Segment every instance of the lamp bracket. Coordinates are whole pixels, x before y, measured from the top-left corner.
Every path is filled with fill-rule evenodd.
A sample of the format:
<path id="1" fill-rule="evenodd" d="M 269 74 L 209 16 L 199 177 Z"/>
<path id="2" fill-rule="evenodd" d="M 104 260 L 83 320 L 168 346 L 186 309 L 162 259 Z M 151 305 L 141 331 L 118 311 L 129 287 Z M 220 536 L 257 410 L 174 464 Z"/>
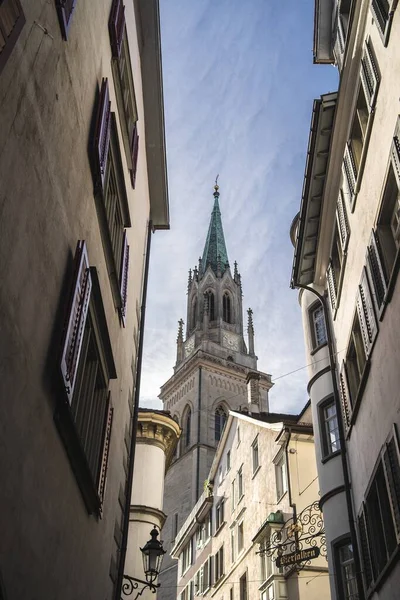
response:
<path id="1" fill-rule="evenodd" d="M 123 596 L 128 596 L 133 595 L 134 591 L 138 590 L 140 583 L 142 586 L 137 593 L 133 600 L 136 600 L 142 595 L 146 588 L 150 589 L 152 593 L 156 593 L 157 589 L 161 586 L 158 584 L 150 583 L 125 574 L 123 576 L 122 592 Z M 122 596 L 120 600 L 123 600 Z"/>

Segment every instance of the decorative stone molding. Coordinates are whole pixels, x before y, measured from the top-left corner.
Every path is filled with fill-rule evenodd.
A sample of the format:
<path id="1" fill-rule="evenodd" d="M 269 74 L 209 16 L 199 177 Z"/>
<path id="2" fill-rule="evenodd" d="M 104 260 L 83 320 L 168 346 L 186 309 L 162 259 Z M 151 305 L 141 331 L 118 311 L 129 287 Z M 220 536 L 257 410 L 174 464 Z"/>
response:
<path id="1" fill-rule="evenodd" d="M 169 467 L 177 444 L 181 433 L 181 428 L 173 419 L 173 418 L 162 411 L 144 411 L 139 408 L 137 434 L 136 443 L 154 445 L 163 450 L 166 456 L 166 471 Z"/>
<path id="2" fill-rule="evenodd" d="M 167 516 L 164 512 L 156 508 L 144 505 L 130 505 L 130 516 L 129 520 L 132 522 L 144 522 L 143 515 L 149 518 L 145 521 L 153 525 L 156 520 L 159 525 L 161 529 L 167 517 Z M 142 518 L 138 518 L 138 515 L 142 515 Z"/>

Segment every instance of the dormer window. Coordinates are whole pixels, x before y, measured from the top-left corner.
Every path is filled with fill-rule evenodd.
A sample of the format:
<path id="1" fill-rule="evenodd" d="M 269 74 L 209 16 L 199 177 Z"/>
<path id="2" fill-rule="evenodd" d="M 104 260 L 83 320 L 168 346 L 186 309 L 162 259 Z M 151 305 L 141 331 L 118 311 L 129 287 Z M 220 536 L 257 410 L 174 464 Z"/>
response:
<path id="1" fill-rule="evenodd" d="M 233 321 L 232 320 L 231 299 L 229 294 L 226 291 L 223 296 L 223 321 L 227 323 L 231 323 Z"/>

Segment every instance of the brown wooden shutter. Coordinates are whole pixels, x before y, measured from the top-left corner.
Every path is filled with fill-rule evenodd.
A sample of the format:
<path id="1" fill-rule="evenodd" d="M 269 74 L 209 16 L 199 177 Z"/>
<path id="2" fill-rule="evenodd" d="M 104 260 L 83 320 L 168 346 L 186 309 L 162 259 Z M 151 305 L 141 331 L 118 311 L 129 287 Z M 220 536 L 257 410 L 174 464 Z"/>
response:
<path id="1" fill-rule="evenodd" d="M 337 300 L 337 286 L 335 273 L 331 261 L 328 266 L 327 272 L 327 276 L 328 292 L 332 311 L 336 310 Z"/>
<path id="2" fill-rule="evenodd" d="M 67 36 L 70 25 L 73 12 L 75 8 L 76 0 L 56 0 L 56 5 L 60 26 L 63 39 L 67 41 Z"/>
<path id="3" fill-rule="evenodd" d="M 366 356 L 370 354 L 372 346 L 378 332 L 378 328 L 374 310 L 372 298 L 370 292 L 366 268 L 364 267 L 360 284 L 359 285 L 359 292 L 357 298 L 357 309 L 359 317 L 361 331 L 363 339 Z"/>
<path id="4" fill-rule="evenodd" d="M 342 408 L 343 420 L 346 430 L 350 427 L 351 414 L 351 401 L 347 379 L 346 368 L 345 363 L 343 360 L 341 367 L 339 375 L 339 388 Z"/>
<path id="5" fill-rule="evenodd" d="M 397 543 L 400 543 L 400 459 L 400 454 L 397 433 L 395 427 L 393 434 L 386 443 L 383 452 L 383 462 L 385 475 L 389 494 L 388 493 L 391 506 L 395 528 Z"/>
<path id="6" fill-rule="evenodd" d="M 86 320 L 88 312 L 92 283 L 89 266 L 89 262 L 86 245 L 84 241 L 78 241 L 75 257 L 75 271 L 68 318 L 64 334 L 61 361 L 61 372 L 69 403 L 71 404 L 73 395 L 83 338 Z"/>
<path id="7" fill-rule="evenodd" d="M 137 128 L 137 124 L 135 123 L 133 132 L 132 137 L 131 150 L 132 164 L 131 175 L 131 179 L 132 187 L 135 188 L 136 177 L 137 169 L 138 154 L 139 146 L 139 138 Z"/>
<path id="8" fill-rule="evenodd" d="M 366 588 L 367 590 L 369 588 L 373 580 L 373 575 L 371 557 L 368 536 L 366 520 L 365 508 L 365 504 L 363 504 L 362 510 L 358 518 L 358 524 L 360 543 L 360 549 L 362 558 L 363 566 L 363 571 Z"/>
<path id="9" fill-rule="evenodd" d="M 382 306 L 385 296 L 387 290 L 386 277 L 385 275 L 380 247 L 379 238 L 373 229 L 371 236 L 369 245 L 367 251 L 367 256 L 366 265 L 371 284 L 371 291 L 376 308 L 379 310 Z"/>
<path id="10" fill-rule="evenodd" d="M 108 79 L 103 77 L 100 93 L 99 103 L 96 121 L 94 142 L 95 182 L 95 188 L 100 187 L 103 192 L 104 190 L 105 179 L 107 164 L 110 140 L 111 114 L 111 103 L 109 97 Z"/>
<path id="11" fill-rule="evenodd" d="M 124 233 L 122 251 L 121 269 L 120 276 L 120 291 L 121 295 L 122 303 L 120 311 L 122 321 L 125 327 L 126 314 L 127 298 L 128 272 L 129 268 L 129 246 L 127 243 L 127 236 L 126 231 Z"/>
<path id="12" fill-rule="evenodd" d="M 3 0 L 0 4 L 0 73 L 5 64 L 17 40 L 25 22 L 25 17 L 19 0 Z"/>
<path id="13" fill-rule="evenodd" d="M 113 409 L 111 405 L 110 393 L 108 396 L 105 418 L 104 426 L 103 445 L 100 465 L 98 481 L 98 495 L 102 505 L 103 504 L 106 484 L 107 471 L 112 424 L 113 416 Z"/>
<path id="14" fill-rule="evenodd" d="M 110 16 L 109 23 L 109 31 L 111 43 L 112 52 L 112 56 L 118 59 L 120 55 L 124 32 L 125 26 L 125 7 L 123 4 L 122 0 L 113 0 Z"/>

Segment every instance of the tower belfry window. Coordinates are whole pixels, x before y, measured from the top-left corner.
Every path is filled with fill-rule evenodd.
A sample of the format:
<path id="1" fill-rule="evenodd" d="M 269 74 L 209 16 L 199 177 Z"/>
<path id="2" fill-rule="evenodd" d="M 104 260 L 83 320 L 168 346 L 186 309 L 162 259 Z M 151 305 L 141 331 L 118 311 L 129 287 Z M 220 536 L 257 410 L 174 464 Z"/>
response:
<path id="1" fill-rule="evenodd" d="M 184 448 L 188 448 L 190 444 L 191 424 L 191 410 L 189 407 L 184 420 Z"/>
<path id="2" fill-rule="evenodd" d="M 215 319 L 215 302 L 214 295 L 212 291 L 208 291 L 207 290 L 206 295 L 208 298 L 209 321 L 214 321 Z"/>
<path id="3" fill-rule="evenodd" d="M 196 325 L 197 317 L 197 298 L 195 298 L 192 303 L 191 319 L 190 324 L 190 329 L 195 329 Z"/>
<path id="4" fill-rule="evenodd" d="M 222 438 L 221 437 L 227 418 L 226 412 L 222 406 L 218 406 L 215 412 L 215 440 L 218 441 Z"/>
<path id="5" fill-rule="evenodd" d="M 226 291 L 223 296 L 223 321 L 231 324 L 232 320 L 231 299 L 228 293 Z"/>

